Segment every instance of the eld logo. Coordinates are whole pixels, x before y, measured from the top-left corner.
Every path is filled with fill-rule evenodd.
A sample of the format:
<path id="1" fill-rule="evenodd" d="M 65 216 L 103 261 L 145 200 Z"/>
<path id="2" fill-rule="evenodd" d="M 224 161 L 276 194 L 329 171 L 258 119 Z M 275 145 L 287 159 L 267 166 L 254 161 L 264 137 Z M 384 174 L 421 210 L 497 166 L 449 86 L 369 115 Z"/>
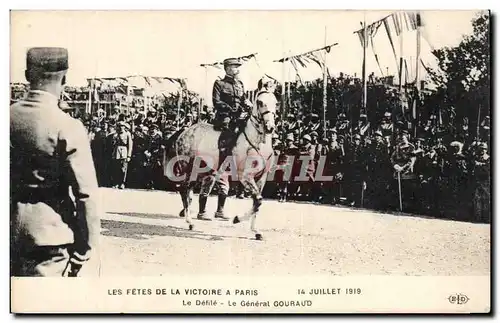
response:
<path id="1" fill-rule="evenodd" d="M 461 305 L 466 304 L 469 300 L 468 296 L 461 294 L 453 294 L 449 296 L 448 299 L 451 304 Z"/>

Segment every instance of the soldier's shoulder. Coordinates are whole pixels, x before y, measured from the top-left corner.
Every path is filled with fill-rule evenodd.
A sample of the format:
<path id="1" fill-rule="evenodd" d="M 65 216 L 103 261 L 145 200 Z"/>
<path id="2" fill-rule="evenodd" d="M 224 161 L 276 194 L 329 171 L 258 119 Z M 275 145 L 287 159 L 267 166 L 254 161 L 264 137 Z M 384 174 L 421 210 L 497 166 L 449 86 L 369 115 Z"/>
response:
<path id="1" fill-rule="evenodd" d="M 87 131 L 82 121 L 78 119 L 76 119 L 61 111 L 62 112 L 57 114 L 58 123 L 61 129 L 61 135 L 66 137 L 70 137 L 86 135 Z"/>

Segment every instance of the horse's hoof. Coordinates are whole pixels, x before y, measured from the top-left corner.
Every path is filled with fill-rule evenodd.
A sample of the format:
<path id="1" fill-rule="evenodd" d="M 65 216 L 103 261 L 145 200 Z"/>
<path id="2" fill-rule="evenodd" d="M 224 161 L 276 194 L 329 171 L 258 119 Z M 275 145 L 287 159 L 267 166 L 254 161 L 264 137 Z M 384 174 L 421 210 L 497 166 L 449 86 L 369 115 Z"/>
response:
<path id="1" fill-rule="evenodd" d="M 237 224 L 241 222 L 239 218 L 238 217 L 237 215 L 235 218 L 234 216 L 233 223 L 233 224 Z"/>
<path id="2" fill-rule="evenodd" d="M 263 240 L 263 236 L 259 233 L 258 233 L 256 234 L 255 235 L 255 239 L 259 241 Z"/>
<path id="3" fill-rule="evenodd" d="M 182 209 L 179 213 L 179 217 L 181 217 L 181 218 L 185 217 L 185 211 L 183 210 Z"/>
<path id="4" fill-rule="evenodd" d="M 193 224 L 189 224 L 189 230 L 193 230 L 194 229 L 194 225 Z"/>

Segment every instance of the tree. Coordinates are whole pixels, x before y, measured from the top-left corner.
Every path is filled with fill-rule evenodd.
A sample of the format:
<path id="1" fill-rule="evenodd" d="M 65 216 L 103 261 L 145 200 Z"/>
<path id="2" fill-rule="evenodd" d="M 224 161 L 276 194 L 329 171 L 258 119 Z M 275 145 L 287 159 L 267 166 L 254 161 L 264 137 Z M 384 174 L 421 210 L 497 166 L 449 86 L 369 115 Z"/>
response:
<path id="1" fill-rule="evenodd" d="M 481 12 L 472 21 L 473 33 L 464 37 L 457 47 L 446 47 L 434 51 L 433 54 L 437 57 L 441 72 L 434 71 L 434 75 L 441 80 L 438 92 L 442 92 L 444 99 L 441 108 L 448 109 L 455 106 L 458 120 L 461 120 L 464 116 L 470 119 L 472 125 L 477 125 L 478 119 L 478 110 L 480 109 L 481 120 L 485 116 L 490 114 L 490 75 L 491 71 L 490 54 L 490 16 L 489 12 Z M 473 130 L 474 126 L 469 128 Z"/>

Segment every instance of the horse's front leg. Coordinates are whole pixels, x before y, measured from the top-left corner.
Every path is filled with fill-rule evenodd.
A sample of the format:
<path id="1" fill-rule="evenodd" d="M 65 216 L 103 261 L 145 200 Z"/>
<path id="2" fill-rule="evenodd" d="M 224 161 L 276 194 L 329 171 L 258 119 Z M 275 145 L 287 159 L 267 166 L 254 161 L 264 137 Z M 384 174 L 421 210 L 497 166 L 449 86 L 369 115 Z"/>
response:
<path id="1" fill-rule="evenodd" d="M 191 186 L 187 183 L 184 185 L 182 185 L 180 189 L 180 193 L 183 205 L 184 208 L 182 212 L 183 212 L 187 223 L 188 223 L 189 230 L 193 230 L 194 226 L 192 222 L 191 216 L 191 212 L 190 207 L 191 209 L 192 195 L 192 190 Z"/>
<path id="2" fill-rule="evenodd" d="M 237 216 L 233 219 L 233 223 L 236 224 L 243 221 L 251 220 L 251 231 L 254 233 L 257 240 L 262 240 L 262 234 L 258 230 L 256 226 L 256 217 L 262 203 L 262 194 L 263 185 L 266 179 L 264 176 L 256 183 L 253 176 L 245 176 L 241 181 L 245 189 L 251 192 L 253 204 L 250 210 L 246 212 L 243 216 L 239 217 Z"/>

